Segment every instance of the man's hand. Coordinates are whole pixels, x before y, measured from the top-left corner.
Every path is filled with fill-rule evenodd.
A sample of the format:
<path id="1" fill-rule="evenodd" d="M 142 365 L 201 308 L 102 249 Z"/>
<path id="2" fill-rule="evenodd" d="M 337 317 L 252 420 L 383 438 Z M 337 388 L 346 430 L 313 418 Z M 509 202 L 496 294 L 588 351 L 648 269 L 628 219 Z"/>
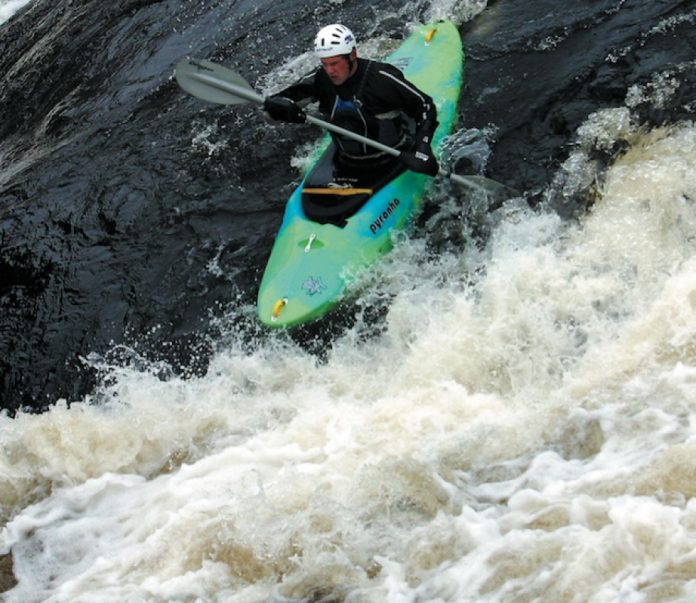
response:
<path id="1" fill-rule="evenodd" d="M 438 174 L 439 170 L 439 166 L 430 146 L 427 142 L 420 141 L 413 146 L 410 150 L 401 152 L 400 157 L 401 161 L 412 171 L 425 174 L 429 176 L 434 176 Z"/>
<path id="2" fill-rule="evenodd" d="M 306 114 L 298 105 L 291 100 L 287 98 L 279 96 L 270 96 L 264 100 L 264 110 L 269 114 L 272 119 L 292 123 L 304 123 L 306 120 Z"/>

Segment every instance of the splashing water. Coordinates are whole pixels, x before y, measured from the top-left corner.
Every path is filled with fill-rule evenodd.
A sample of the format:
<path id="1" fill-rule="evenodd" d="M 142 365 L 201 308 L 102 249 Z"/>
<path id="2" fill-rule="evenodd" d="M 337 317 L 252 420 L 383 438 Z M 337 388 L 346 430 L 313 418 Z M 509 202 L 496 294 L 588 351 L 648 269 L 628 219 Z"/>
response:
<path id="1" fill-rule="evenodd" d="M 696 151 L 696 129 L 688 125 L 637 133 L 630 149 L 611 167 L 593 210 L 578 223 L 563 223 L 552 213 L 504 209 L 486 249 L 414 263 L 422 242 L 405 242 L 374 277 L 393 298 L 382 334 L 361 344 L 339 341 L 323 365 L 279 337 L 250 354 L 230 349 L 218 354 L 204 379 L 162 381 L 147 373 L 116 368 L 101 405 L 58 406 L 42 416 L 3 420 L 4 500 L 37 500 L 12 519 L 3 534 L 5 552 L 12 546 L 19 585 L 7 594 L 7 601 L 174 600 L 232 601 L 303 600 L 331 595 L 337 600 L 615 600 L 623 593 L 643 593 L 644 600 L 686 600 L 694 591 L 690 577 L 696 513 L 692 498 L 694 359 L 696 184 L 692 176 Z"/>
<path id="2" fill-rule="evenodd" d="M 593 110 L 574 133 L 568 156 L 548 186 L 547 201 L 532 209 L 520 198 L 481 218 L 489 235 L 474 241 L 472 224 L 458 219 L 470 201 L 443 184 L 433 192 L 436 214 L 360 281 L 359 303 L 386 308 L 380 322 L 360 321 L 336 339 L 320 361 L 284 334 L 237 336 L 254 312 L 251 306 L 234 307 L 228 330 L 204 376 L 181 379 L 129 351 L 129 363 L 92 359 L 104 376 L 98 388 L 78 404 L 58 403 L 41 415 L 0 416 L 1 554 L 11 555 L 17 584 L 2 595 L 6 603 L 353 601 L 519 602 L 690 601 L 696 596 L 695 414 L 696 212 L 696 128 L 690 121 L 655 127 L 640 122 L 634 109 L 647 101 L 661 106 L 677 93 L 675 82 L 688 74 L 686 68 L 630 88 L 625 106 Z M 568 221 L 549 209 L 552 197 L 591 196 L 589 210 Z M 225 150 L 221 132 L 199 126 L 198 153 L 214 159 Z M 417 5 L 450 16 L 486 7 L 479 2 L 447 2 Z M 442 229 L 463 244 L 433 251 Z M 614 149 L 619 141 L 625 146 L 601 169 L 594 154 Z M 485 165 L 491 148 L 487 143 L 472 152 Z"/>

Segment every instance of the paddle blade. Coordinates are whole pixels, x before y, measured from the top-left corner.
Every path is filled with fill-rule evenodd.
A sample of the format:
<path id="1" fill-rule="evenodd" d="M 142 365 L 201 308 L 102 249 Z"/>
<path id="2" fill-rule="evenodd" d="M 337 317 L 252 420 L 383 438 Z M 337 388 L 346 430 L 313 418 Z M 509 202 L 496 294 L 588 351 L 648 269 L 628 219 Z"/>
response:
<path id="1" fill-rule="evenodd" d="M 207 60 L 199 59 L 184 59 L 178 63 L 175 69 L 175 77 L 180 87 L 186 92 L 198 98 L 212 103 L 229 105 L 234 104 L 243 104 L 249 101 L 262 102 L 263 98 L 255 92 L 246 81 L 238 74 L 226 68 Z"/>

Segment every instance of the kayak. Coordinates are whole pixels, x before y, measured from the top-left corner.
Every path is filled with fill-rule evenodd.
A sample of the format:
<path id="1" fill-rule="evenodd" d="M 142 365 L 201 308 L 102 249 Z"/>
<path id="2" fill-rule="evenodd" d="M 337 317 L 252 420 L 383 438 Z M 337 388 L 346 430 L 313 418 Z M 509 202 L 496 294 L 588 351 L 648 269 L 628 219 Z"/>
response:
<path id="1" fill-rule="evenodd" d="M 257 313 L 261 322 L 270 328 L 290 327 L 320 318 L 336 306 L 358 274 L 377 261 L 392 248 L 395 232 L 405 229 L 421 209 L 430 177 L 406 170 L 397 160 L 364 173 L 348 175 L 353 177 L 337 178 L 333 170 L 333 143 L 329 143 L 287 201 L 282 222 L 275 239 L 258 292 Z M 463 55 L 459 32 L 453 23 L 445 21 L 418 26 L 386 60 L 401 69 L 407 79 L 432 97 L 437 107 L 439 125 L 433 137 L 432 145 L 436 155 L 439 143 L 453 128 L 462 81 Z"/>

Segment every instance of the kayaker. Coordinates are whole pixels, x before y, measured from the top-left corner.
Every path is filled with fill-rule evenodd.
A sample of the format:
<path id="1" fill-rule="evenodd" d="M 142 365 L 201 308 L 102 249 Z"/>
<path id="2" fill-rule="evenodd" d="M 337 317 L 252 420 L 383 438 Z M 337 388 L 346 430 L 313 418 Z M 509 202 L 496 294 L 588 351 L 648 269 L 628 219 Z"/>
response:
<path id="1" fill-rule="evenodd" d="M 381 62 L 358 58 L 355 37 L 348 28 L 340 24 L 332 24 L 321 29 L 315 38 L 314 51 L 322 65 L 289 87 L 265 100 L 264 109 L 273 119 L 293 123 L 302 123 L 307 118 L 302 106 L 314 101 L 319 101 L 319 110 L 338 126 L 402 151 L 400 159 L 411 170 L 433 176 L 437 174 L 439 168 L 431 147 L 432 136 L 438 124 L 436 107 L 431 97 L 406 80 L 402 72 L 395 66 Z M 338 152 L 338 160 L 350 165 L 359 166 L 393 158 L 360 142 L 332 133 Z"/>

